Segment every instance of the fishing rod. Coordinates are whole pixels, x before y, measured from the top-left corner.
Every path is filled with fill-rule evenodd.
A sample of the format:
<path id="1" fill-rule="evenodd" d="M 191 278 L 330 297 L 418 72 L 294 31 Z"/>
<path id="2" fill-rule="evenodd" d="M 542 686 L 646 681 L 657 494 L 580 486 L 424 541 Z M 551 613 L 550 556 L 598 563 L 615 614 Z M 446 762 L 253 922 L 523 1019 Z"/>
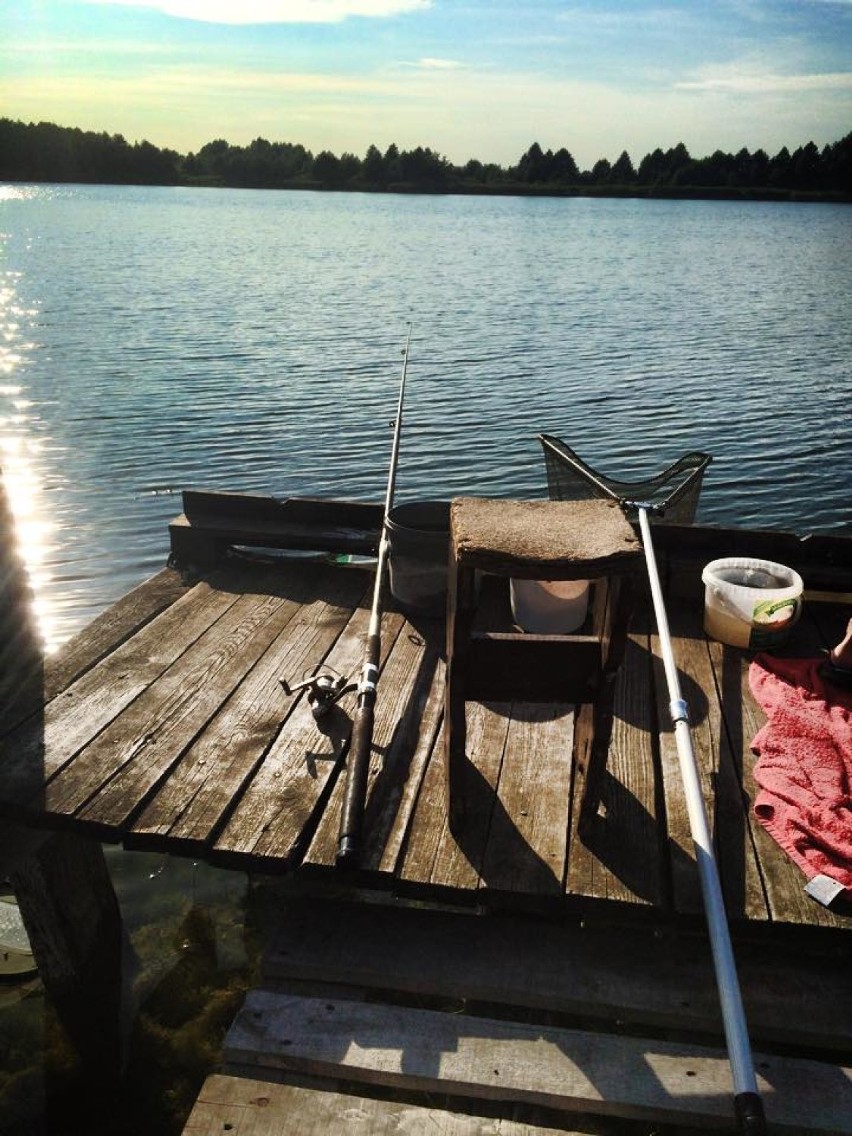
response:
<path id="1" fill-rule="evenodd" d="M 381 650 L 381 610 L 389 552 L 388 521 L 393 502 L 399 451 L 411 333 L 410 323 L 405 346 L 402 352 L 403 361 L 389 472 L 370 617 L 365 646 L 365 655 L 358 686 L 358 696 L 346 765 L 346 778 L 338 841 L 337 863 L 342 866 L 356 866 L 360 852 L 359 848 L 369 770 Z"/>
<path id="2" fill-rule="evenodd" d="M 650 504 L 622 501 L 623 506 L 637 509 L 669 696 L 669 712 L 673 725 L 691 833 L 698 867 L 725 1036 L 734 1089 L 734 1104 L 739 1130 L 748 1136 L 763 1136 L 767 1130 L 762 1100 L 759 1093 L 716 860 L 692 743 L 688 717 L 688 705 L 682 696 L 648 517 Z"/>

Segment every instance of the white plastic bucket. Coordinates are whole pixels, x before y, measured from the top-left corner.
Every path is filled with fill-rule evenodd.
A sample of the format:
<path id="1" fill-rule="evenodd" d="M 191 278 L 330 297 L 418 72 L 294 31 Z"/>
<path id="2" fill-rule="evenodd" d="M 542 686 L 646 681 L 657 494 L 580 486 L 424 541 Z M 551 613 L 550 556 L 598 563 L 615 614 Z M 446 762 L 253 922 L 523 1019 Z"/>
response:
<path id="1" fill-rule="evenodd" d="M 589 580 L 550 581 L 521 579 L 511 579 L 510 584 L 511 605 L 514 622 L 525 631 L 537 634 L 568 634 L 580 627 L 585 620 L 588 606 Z"/>
<path id="2" fill-rule="evenodd" d="M 797 572 L 781 564 L 764 560 L 736 557 L 715 560 L 706 565 L 702 574 L 705 591 L 704 628 L 707 634 L 718 641 L 737 647 L 763 649 L 782 646 L 801 613 L 803 581 Z"/>

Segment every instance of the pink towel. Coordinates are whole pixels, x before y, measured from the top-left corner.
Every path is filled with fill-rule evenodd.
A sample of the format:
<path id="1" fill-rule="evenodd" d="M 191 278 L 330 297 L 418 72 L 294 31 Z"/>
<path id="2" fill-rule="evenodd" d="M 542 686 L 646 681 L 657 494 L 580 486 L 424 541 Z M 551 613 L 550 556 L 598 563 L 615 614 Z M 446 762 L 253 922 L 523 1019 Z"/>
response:
<path id="1" fill-rule="evenodd" d="M 783 659 L 761 654 L 752 661 L 749 673 L 751 691 L 769 719 L 752 741 L 752 748 L 759 756 L 754 772 L 759 788 L 754 807 L 755 815 L 809 879 L 822 873 L 844 887 L 848 899 L 852 897 L 852 693 L 826 682 L 819 673 L 820 659 Z"/>

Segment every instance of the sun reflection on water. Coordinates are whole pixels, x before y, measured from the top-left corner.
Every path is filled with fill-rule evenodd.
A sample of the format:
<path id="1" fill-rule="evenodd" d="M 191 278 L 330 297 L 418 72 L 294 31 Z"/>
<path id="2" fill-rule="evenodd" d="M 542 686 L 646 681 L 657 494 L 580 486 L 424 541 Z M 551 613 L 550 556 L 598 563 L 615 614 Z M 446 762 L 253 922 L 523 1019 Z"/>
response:
<path id="1" fill-rule="evenodd" d="M 34 430 L 34 404 L 27 398 L 23 386 L 14 379 L 32 345 L 21 340 L 23 327 L 36 314 L 20 306 L 14 284 L 15 274 L 9 273 L 0 285 L 0 474 L 14 521 L 18 549 L 28 575 L 33 595 L 33 614 L 46 651 L 56 650 L 60 642 L 56 613 L 51 597 L 50 555 L 54 525 L 49 521 L 41 490 L 40 459 L 43 441 Z"/>

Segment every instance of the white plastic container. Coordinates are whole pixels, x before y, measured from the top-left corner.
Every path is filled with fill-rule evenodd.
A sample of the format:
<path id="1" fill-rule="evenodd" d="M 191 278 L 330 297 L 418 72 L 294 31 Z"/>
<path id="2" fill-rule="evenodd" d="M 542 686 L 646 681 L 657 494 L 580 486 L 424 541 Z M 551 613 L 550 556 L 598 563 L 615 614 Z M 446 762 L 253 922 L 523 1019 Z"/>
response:
<path id="1" fill-rule="evenodd" d="M 510 584 L 511 605 L 514 622 L 525 631 L 537 634 L 569 634 L 579 628 L 585 620 L 588 607 L 589 580 L 548 581 L 527 579 L 511 579 Z"/>
<path id="2" fill-rule="evenodd" d="M 783 645 L 801 613 L 803 581 L 797 572 L 779 563 L 756 559 L 736 557 L 711 561 L 703 570 L 702 577 L 705 587 L 704 629 L 709 636 L 723 643 L 742 648 L 765 649 Z"/>

